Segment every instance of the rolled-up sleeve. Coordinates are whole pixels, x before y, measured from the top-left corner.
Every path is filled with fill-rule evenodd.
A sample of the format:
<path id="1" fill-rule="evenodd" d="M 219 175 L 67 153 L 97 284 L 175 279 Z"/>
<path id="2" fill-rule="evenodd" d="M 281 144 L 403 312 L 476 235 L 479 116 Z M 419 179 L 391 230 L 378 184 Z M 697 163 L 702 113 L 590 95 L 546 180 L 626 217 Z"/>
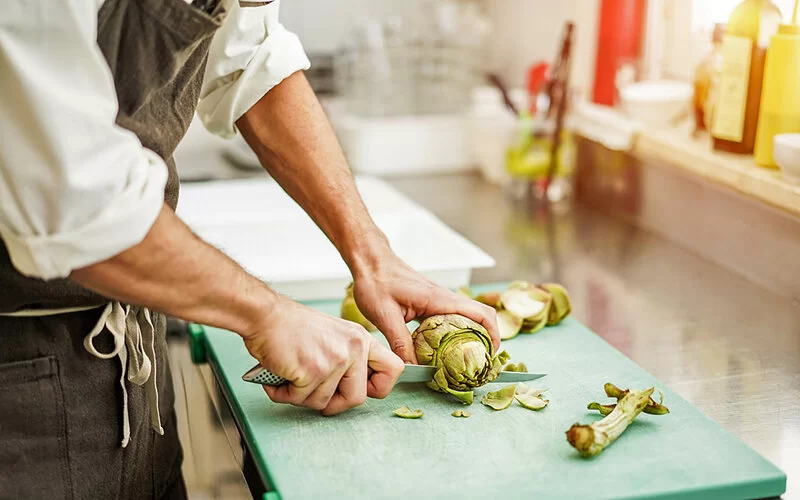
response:
<path id="1" fill-rule="evenodd" d="M 237 133 L 235 122 L 271 89 L 292 74 L 310 67 L 309 60 L 298 37 L 279 23 L 280 0 L 258 7 L 239 7 L 237 0 L 232 0 L 230 4 L 228 17 L 212 41 L 197 113 L 199 117 L 209 131 L 222 137 L 232 137 Z"/>
<path id="2" fill-rule="evenodd" d="M 3 3 L 0 19 L 0 190 L 0 236 L 8 249 L 13 265 L 24 275 L 46 279 L 66 277 L 73 270 L 105 260 L 139 243 L 151 228 L 163 205 L 167 169 L 160 157 L 144 148 L 136 135 L 114 124 L 118 108 L 112 75 L 96 43 L 96 2 L 54 2 L 42 0 L 11 0 Z"/>

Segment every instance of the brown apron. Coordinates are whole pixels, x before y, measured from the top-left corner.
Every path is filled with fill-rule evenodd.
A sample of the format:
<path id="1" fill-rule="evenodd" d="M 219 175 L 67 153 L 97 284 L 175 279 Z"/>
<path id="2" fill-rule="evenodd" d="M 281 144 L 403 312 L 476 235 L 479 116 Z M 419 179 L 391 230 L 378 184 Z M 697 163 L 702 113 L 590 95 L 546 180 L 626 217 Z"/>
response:
<path id="1" fill-rule="evenodd" d="M 155 360 L 159 367 L 159 408 L 165 436 L 158 436 L 151 425 L 151 413 L 145 388 L 130 383 L 126 392 L 130 417 L 130 441 L 126 449 L 121 448 L 123 390 L 119 382 L 122 368 L 118 359 L 98 359 L 87 352 L 83 339 L 96 324 L 103 307 L 87 311 L 39 317 L 0 317 L 0 499 L 11 498 L 184 498 L 185 492 L 180 469 L 182 458 L 173 409 L 174 398 L 166 355 L 165 317 L 157 313 L 148 317 Z M 225 15 L 223 3 L 218 0 L 206 1 L 203 10 L 180 0 L 106 0 L 98 13 L 98 43 L 113 75 L 119 104 L 117 124 L 135 133 L 143 145 L 163 157 L 170 171 L 164 200 L 174 209 L 178 199 L 178 178 L 172 154 L 191 122 L 198 99 L 210 42 Z M 68 280 L 43 281 L 22 276 L 12 267 L 5 245 L 0 242 L 0 313 L 29 310 L 103 306 L 110 301 Z M 98 351 L 112 352 L 114 337 L 106 330 L 93 340 Z"/>

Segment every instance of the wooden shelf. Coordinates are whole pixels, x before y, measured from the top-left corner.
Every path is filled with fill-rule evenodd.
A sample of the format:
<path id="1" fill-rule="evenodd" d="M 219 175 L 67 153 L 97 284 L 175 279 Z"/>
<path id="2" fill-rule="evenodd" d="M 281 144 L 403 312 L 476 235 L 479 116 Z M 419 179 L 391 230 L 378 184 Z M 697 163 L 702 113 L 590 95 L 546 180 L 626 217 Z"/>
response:
<path id="1" fill-rule="evenodd" d="M 667 130 L 641 130 L 636 137 L 633 150 L 634 154 L 657 159 L 693 174 L 698 175 L 709 181 L 726 187 L 792 214 L 796 216 L 800 214 L 800 186 L 787 182 L 780 171 L 758 167 L 751 156 L 743 156 L 717 152 L 712 150 L 708 136 L 693 138 L 689 126 L 685 126 Z"/>

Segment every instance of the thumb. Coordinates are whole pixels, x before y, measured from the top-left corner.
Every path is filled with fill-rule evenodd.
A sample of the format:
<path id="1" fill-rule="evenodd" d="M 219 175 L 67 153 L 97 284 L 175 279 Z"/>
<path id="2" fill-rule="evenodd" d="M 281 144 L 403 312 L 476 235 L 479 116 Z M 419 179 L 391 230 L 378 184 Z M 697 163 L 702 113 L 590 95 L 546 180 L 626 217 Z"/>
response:
<path id="1" fill-rule="evenodd" d="M 391 348 L 404 362 L 409 363 L 417 364 L 417 360 L 412 338 L 407 326 L 399 306 L 395 305 L 392 307 L 384 307 L 380 312 L 376 319 L 375 324 L 384 335 L 388 341 Z"/>

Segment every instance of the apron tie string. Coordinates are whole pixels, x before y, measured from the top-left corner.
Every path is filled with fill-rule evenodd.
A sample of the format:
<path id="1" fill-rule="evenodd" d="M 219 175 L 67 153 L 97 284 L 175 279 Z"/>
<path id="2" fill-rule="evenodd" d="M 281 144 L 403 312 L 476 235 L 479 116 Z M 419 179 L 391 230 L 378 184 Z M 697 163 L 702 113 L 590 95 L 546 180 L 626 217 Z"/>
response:
<path id="1" fill-rule="evenodd" d="M 106 305 L 94 328 L 84 337 L 84 347 L 92 355 L 101 359 L 119 357 L 122 370 L 120 379 L 123 395 L 123 431 L 122 448 L 127 447 L 130 437 L 130 428 L 126 379 L 134 384 L 145 387 L 146 395 L 150 408 L 150 426 L 161 435 L 165 434 L 161 423 L 158 400 L 156 359 L 154 349 L 155 330 L 150 310 L 144 307 L 124 305 L 118 302 L 113 302 Z M 102 353 L 95 348 L 93 341 L 104 329 L 108 329 L 114 340 L 114 349 L 108 353 Z"/>

